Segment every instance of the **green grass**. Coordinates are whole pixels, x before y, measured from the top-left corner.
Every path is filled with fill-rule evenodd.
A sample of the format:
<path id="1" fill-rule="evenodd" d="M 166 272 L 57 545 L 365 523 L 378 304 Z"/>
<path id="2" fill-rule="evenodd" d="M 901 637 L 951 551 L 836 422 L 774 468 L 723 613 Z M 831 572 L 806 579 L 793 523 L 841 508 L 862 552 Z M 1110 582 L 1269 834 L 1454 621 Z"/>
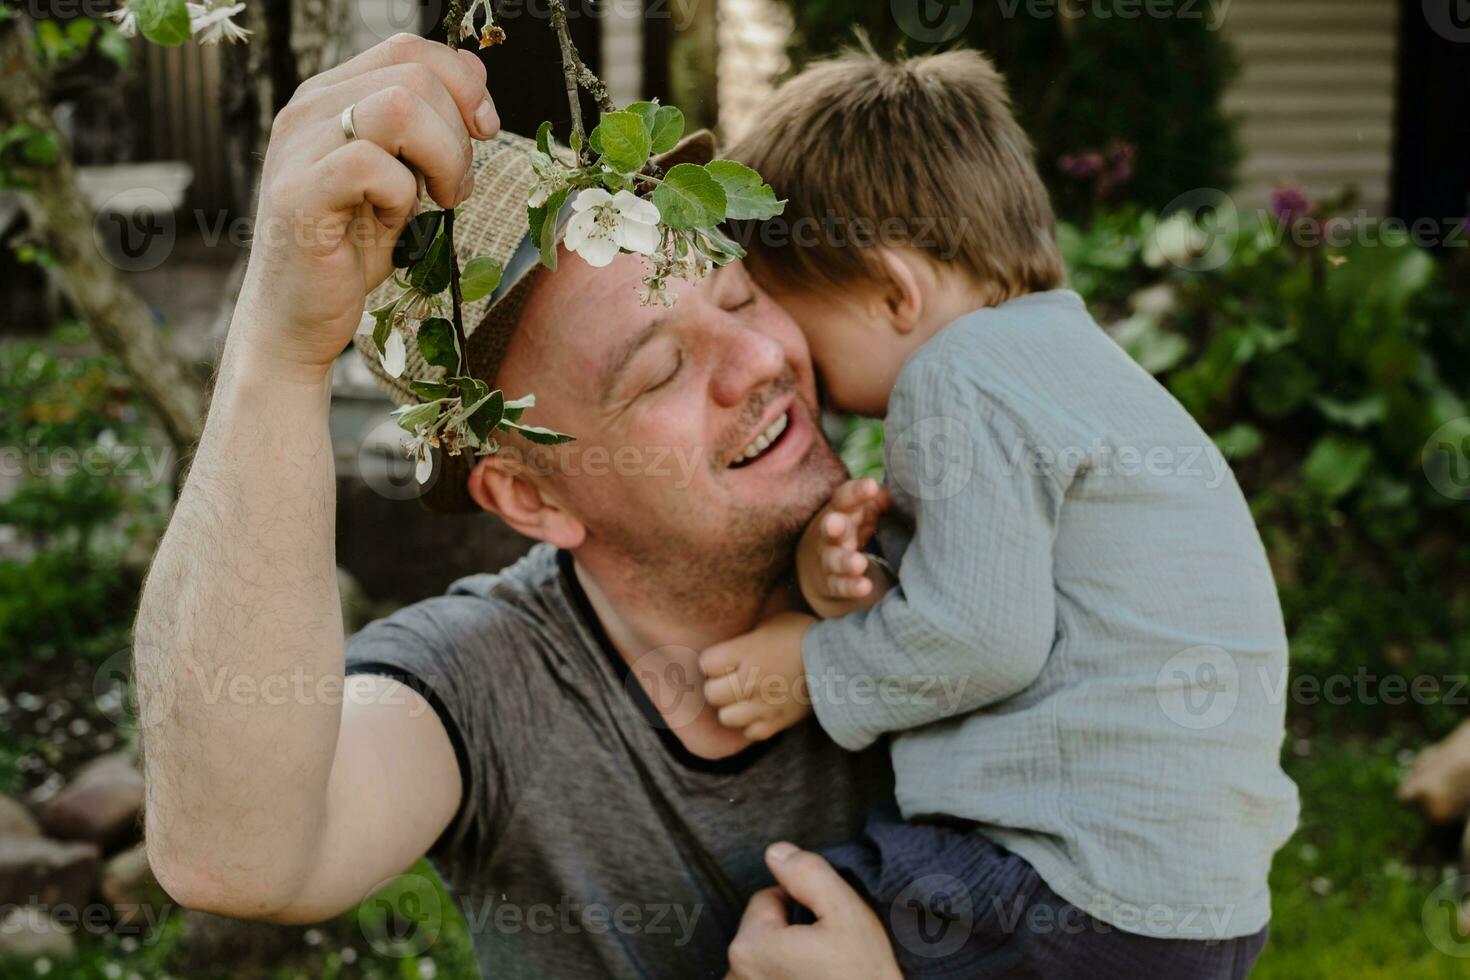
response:
<path id="1" fill-rule="evenodd" d="M 1270 941 L 1253 975 L 1258 980 L 1311 980 L 1352 976 L 1354 980 L 1462 978 L 1470 975 L 1470 958 L 1457 958 L 1438 951 L 1427 937 L 1422 919 L 1425 903 L 1443 877 L 1445 856 L 1424 853 L 1425 826 L 1418 814 L 1397 804 L 1392 796 L 1401 772 L 1395 758 L 1403 746 L 1392 741 L 1346 742 L 1318 739 L 1309 758 L 1291 758 L 1286 768 L 1301 788 L 1303 807 L 1300 829 L 1276 859 L 1272 873 L 1273 913 Z"/>

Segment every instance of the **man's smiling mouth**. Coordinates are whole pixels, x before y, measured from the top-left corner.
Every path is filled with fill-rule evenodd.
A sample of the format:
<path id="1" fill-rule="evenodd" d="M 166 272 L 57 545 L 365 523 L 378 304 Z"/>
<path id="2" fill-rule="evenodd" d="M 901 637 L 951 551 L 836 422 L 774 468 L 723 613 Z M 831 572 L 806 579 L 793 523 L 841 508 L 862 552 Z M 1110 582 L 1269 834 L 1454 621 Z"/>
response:
<path id="1" fill-rule="evenodd" d="M 731 464 L 731 468 L 744 467 L 762 456 L 778 443 L 790 425 L 791 406 L 780 415 L 765 429 L 751 440 Z"/>

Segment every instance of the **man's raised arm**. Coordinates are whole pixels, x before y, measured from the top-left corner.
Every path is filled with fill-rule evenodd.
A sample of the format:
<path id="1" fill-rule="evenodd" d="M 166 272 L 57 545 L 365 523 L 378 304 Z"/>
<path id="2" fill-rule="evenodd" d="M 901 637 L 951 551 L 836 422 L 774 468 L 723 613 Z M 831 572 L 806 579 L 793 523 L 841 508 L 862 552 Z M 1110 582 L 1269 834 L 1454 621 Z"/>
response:
<path id="1" fill-rule="evenodd" d="M 335 571 L 333 458 L 327 424 L 331 363 L 356 332 L 366 292 L 391 271 L 391 248 L 417 201 L 419 174 L 437 203 L 454 207 L 470 194 L 470 139 L 493 136 L 499 121 L 485 92 L 485 70 L 471 54 L 401 35 L 304 84 L 275 120 L 264 166 L 252 255 L 225 349 L 204 436 L 147 580 L 135 629 L 135 662 L 147 781 L 146 833 L 150 862 L 163 885 L 180 902 L 224 914 L 304 922 L 338 913 L 422 854 L 447 824 L 460 800 L 460 778 L 451 744 L 440 722 L 418 695 L 388 679 L 355 676 L 341 698 L 344 646 Z M 349 105 L 353 140 L 342 120 Z"/>

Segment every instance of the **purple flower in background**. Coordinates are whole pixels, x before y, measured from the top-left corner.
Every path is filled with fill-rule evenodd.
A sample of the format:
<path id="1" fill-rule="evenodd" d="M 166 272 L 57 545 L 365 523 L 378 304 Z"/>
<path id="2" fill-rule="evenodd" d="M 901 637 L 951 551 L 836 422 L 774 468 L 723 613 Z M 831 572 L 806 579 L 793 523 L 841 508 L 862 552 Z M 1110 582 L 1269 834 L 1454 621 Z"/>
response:
<path id="1" fill-rule="evenodd" d="M 1301 185 L 1293 182 L 1284 182 L 1276 185 L 1270 196 L 1270 209 L 1274 216 L 1283 223 L 1292 224 L 1311 212 L 1312 202 Z"/>
<path id="2" fill-rule="evenodd" d="M 1058 164 L 1060 170 L 1067 175 L 1078 178 L 1087 178 L 1099 174 L 1104 168 L 1104 160 L 1102 155 L 1094 151 L 1064 154 L 1060 158 Z"/>
<path id="3" fill-rule="evenodd" d="M 1105 148 L 1106 169 L 1099 178 L 1098 194 L 1102 197 L 1109 197 L 1113 191 L 1127 183 L 1132 178 L 1136 150 L 1133 145 L 1121 140 L 1114 140 Z"/>

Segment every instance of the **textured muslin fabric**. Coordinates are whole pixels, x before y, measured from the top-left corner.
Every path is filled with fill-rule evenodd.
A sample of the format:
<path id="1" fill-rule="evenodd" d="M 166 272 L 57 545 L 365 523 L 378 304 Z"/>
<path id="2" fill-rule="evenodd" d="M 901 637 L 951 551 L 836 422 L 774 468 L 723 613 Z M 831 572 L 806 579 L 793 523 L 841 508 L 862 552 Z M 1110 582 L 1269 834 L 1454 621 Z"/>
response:
<path id="1" fill-rule="evenodd" d="M 885 535 L 901 582 L 870 611 L 816 625 L 807 635 L 803 651 L 817 718 L 837 742 L 856 751 L 890 732 L 897 798 L 905 818 L 946 815 L 978 822 L 991 838 L 1028 861 L 1064 900 L 1123 930 L 1156 937 L 1214 939 L 1256 934 L 1269 919 L 1268 873 L 1272 856 L 1296 827 L 1297 789 L 1280 769 L 1287 643 L 1273 577 L 1247 505 L 1222 455 L 1180 404 L 1096 326 L 1077 294 L 1057 289 L 963 316 L 916 352 L 899 375 L 885 424 L 887 480 L 913 536 Z"/>

